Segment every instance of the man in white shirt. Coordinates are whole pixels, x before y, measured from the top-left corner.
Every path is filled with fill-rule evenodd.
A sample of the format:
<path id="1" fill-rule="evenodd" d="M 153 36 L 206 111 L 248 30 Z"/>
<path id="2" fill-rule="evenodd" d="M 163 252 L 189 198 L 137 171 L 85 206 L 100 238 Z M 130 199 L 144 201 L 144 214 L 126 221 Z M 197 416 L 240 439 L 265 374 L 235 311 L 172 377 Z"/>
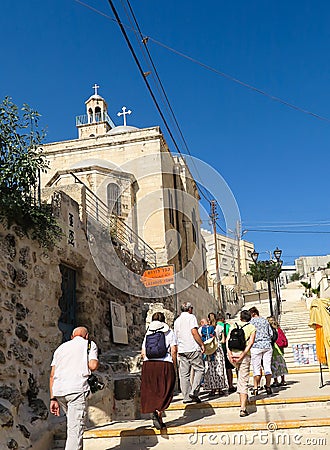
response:
<path id="1" fill-rule="evenodd" d="M 67 437 L 65 450 L 82 450 L 83 446 L 83 438 L 84 422 L 86 414 L 86 400 L 90 390 L 88 379 L 90 373 L 98 368 L 98 350 L 96 344 L 90 340 L 90 348 L 88 352 L 88 330 L 84 327 L 78 327 L 73 330 L 71 340 L 60 345 L 54 353 L 51 365 L 50 384 L 50 412 L 56 416 L 60 416 L 60 408 L 61 406 L 67 416 Z"/>
<path id="2" fill-rule="evenodd" d="M 188 302 L 184 302 L 181 307 L 181 313 L 174 323 L 174 332 L 177 339 L 179 359 L 179 369 L 180 385 L 183 396 L 183 403 L 199 402 L 201 401 L 198 396 L 202 379 L 204 374 L 204 367 L 202 355 L 204 351 L 204 345 L 198 331 L 198 325 L 196 317 L 192 314 L 193 306 Z M 194 375 L 193 380 L 191 385 L 191 372 L 193 369 Z"/>

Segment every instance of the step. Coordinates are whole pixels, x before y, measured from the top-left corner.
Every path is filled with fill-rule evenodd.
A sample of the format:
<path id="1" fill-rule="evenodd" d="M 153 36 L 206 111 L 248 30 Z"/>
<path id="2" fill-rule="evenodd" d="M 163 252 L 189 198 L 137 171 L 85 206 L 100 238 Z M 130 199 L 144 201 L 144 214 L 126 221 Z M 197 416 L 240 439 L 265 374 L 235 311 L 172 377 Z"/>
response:
<path id="1" fill-rule="evenodd" d="M 168 428 L 160 431 L 153 428 L 150 420 L 138 420 L 130 424 L 117 424 L 113 426 L 107 426 L 85 432 L 84 437 L 84 450 L 108 450 L 114 448 L 136 448 L 163 447 L 168 449 L 179 444 L 178 448 L 188 448 L 189 444 L 202 449 L 207 441 L 215 443 L 215 435 L 226 436 L 226 442 L 241 432 L 242 438 L 248 432 L 263 432 L 257 435 L 267 437 L 286 434 L 293 437 L 299 432 L 300 439 L 294 441 L 303 442 L 308 435 L 312 436 L 324 445 L 329 442 L 330 418 L 329 419 L 330 406 L 324 407 L 321 414 L 319 406 L 309 406 L 301 407 L 289 405 L 286 412 L 286 408 L 277 409 L 256 407 L 255 409 L 250 408 L 250 415 L 244 418 L 239 418 L 239 407 L 234 411 L 221 414 L 217 411 L 216 415 L 212 406 L 207 413 L 205 409 L 198 412 L 193 413 L 186 408 L 179 417 L 169 421 L 169 415 L 166 419 Z M 239 440 L 238 444 L 247 443 L 247 440 Z M 312 433 L 308 432 L 313 427 L 317 428 Z M 286 413 L 290 415 L 290 419 L 284 418 Z M 251 443 L 252 433 L 247 435 Z M 320 427 L 327 427 L 326 431 Z M 145 445 L 140 447 L 136 445 Z M 290 445 L 290 449 L 294 447 Z"/>
<path id="2" fill-rule="evenodd" d="M 164 420 L 167 424 L 166 430 L 159 431 L 154 429 L 148 416 L 139 420 L 127 422 L 114 422 L 105 426 L 91 429 L 84 433 L 84 450 L 102 450 L 115 448 L 136 449 L 144 449 L 149 447 L 166 448 L 171 448 L 179 443 L 179 448 L 204 448 L 205 441 L 200 444 L 199 440 L 202 434 L 208 439 L 216 433 L 236 433 L 243 432 L 247 436 L 249 431 L 276 432 L 280 430 L 298 430 L 302 436 L 313 436 L 317 438 L 325 437 L 329 443 L 330 417 L 330 382 L 326 380 L 326 385 L 320 390 L 318 374 L 293 374 L 287 376 L 287 386 L 273 390 L 273 395 L 267 397 L 264 392 L 257 397 L 251 397 L 248 408 L 250 415 L 244 418 L 239 418 L 239 403 L 237 394 L 211 399 L 205 391 L 201 393 L 202 404 L 183 405 L 181 396 L 176 396 L 167 411 Z M 198 435 L 198 442 L 193 442 Z M 232 445 L 228 448 L 237 448 Z"/>
<path id="3" fill-rule="evenodd" d="M 320 370 L 319 363 L 315 364 L 297 365 L 287 365 L 288 370 L 288 374 L 303 374 L 320 373 Z M 327 368 L 324 368 L 322 373 L 327 372 Z M 233 376 L 235 380 L 236 378 L 236 374 L 234 372 Z M 254 373 L 250 372 L 250 377 L 252 377 Z"/>
<path id="4" fill-rule="evenodd" d="M 288 334 L 293 337 L 296 335 L 299 336 L 306 336 L 315 338 L 316 335 L 314 330 L 312 330 L 306 329 L 300 326 L 289 327 L 283 326 L 281 328 L 283 329 L 286 334 Z"/>

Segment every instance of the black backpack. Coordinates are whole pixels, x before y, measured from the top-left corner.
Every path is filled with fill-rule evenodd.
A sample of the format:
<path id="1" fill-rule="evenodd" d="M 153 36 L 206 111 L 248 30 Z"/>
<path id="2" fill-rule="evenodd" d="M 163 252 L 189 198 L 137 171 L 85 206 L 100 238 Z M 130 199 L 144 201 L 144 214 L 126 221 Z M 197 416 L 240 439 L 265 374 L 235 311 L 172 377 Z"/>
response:
<path id="1" fill-rule="evenodd" d="M 272 333 L 271 342 L 271 343 L 273 347 L 278 338 L 278 333 L 276 329 L 272 327 L 271 328 Z"/>
<path id="2" fill-rule="evenodd" d="M 245 334 L 243 328 L 249 323 L 247 323 L 241 327 L 236 323 L 235 322 L 236 327 L 231 330 L 228 342 L 228 348 L 231 350 L 241 350 L 243 351 L 246 347 L 246 343 Z"/>
<path id="3" fill-rule="evenodd" d="M 164 332 L 160 331 L 155 331 L 151 334 L 147 334 L 146 339 L 145 347 L 146 351 L 146 355 L 148 359 L 156 359 L 165 357 L 167 353 L 167 349 L 166 345 L 165 336 Z"/>

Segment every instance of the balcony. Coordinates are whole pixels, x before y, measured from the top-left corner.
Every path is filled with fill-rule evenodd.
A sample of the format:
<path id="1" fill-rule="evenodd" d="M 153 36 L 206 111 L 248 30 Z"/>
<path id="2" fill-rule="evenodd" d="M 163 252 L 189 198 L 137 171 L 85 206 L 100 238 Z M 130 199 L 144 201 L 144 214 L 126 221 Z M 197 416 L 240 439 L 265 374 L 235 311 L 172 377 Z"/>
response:
<path id="1" fill-rule="evenodd" d="M 115 128 L 116 126 L 107 113 L 108 112 L 104 112 L 102 113 L 98 113 L 94 115 L 89 115 L 85 114 L 85 115 L 76 116 L 76 125 L 77 127 L 90 124 L 94 124 L 101 123 L 105 122 L 109 124 L 111 128 Z"/>

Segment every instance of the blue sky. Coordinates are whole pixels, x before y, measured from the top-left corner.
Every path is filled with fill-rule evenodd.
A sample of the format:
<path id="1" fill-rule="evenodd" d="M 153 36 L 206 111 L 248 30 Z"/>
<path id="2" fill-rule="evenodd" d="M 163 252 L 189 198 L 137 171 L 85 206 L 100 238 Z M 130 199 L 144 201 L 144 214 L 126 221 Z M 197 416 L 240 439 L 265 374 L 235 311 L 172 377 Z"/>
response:
<path id="1" fill-rule="evenodd" d="M 330 215 L 328 211 L 329 174 L 330 100 L 329 86 L 330 64 L 330 3 L 323 0 L 282 0 L 182 1 L 130 0 L 144 34 L 225 73 L 307 110 L 328 118 L 324 121 L 285 106 L 205 69 L 149 41 L 149 48 L 192 155 L 205 161 L 217 170 L 228 183 L 239 205 L 244 230 L 256 229 L 330 231 Z M 28 103 L 42 114 L 42 123 L 48 127 L 47 142 L 76 138 L 75 116 L 84 113 L 84 102 L 92 92 L 91 86 L 96 82 L 101 86 L 100 93 L 108 102 L 110 116 L 120 125 L 117 113 L 124 104 L 133 111 L 127 123 L 139 127 L 159 125 L 165 129 L 116 23 L 72 0 L 1 0 L 0 26 L 2 37 L 2 61 L 0 75 L 0 99 L 9 94 L 17 104 Z M 256 232 L 249 231 L 244 235 L 246 239 L 254 242 L 258 251 L 265 252 L 279 246 L 283 251 L 284 263 L 291 263 L 299 255 L 329 254 L 329 234 L 295 234 Z M 113 18 L 107 0 L 84 0 L 88 4 Z M 114 0 L 123 22 L 128 23 L 120 0 Z M 133 33 L 127 30 L 142 62 L 143 60 Z"/>

